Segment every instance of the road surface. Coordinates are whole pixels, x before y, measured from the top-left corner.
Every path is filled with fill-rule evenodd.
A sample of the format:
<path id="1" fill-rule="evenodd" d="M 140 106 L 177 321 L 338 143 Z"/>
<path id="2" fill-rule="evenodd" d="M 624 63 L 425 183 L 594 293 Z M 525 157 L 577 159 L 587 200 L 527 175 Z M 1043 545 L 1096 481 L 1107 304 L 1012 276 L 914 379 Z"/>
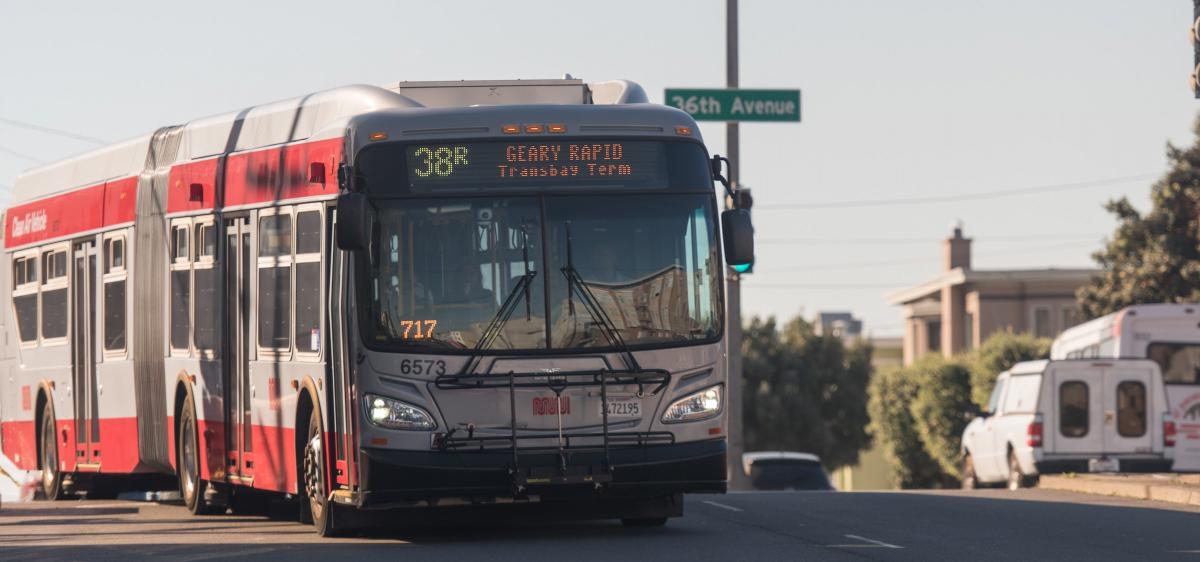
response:
<path id="1" fill-rule="evenodd" d="M 975 560 L 1111 560 L 1200 558 L 1200 508 L 1042 490 L 983 490 L 970 492 L 824 493 L 748 493 L 688 496 L 685 516 L 659 529 L 627 529 L 613 521 L 566 523 L 514 521 L 502 514 L 457 526 L 413 526 L 375 530 L 348 538 L 320 539 L 308 527 L 288 520 L 285 513 L 272 516 L 189 516 L 181 505 L 112 501 L 40 502 L 4 505 L 0 512 L 0 559 L 40 561 L 69 559 L 130 561 L 148 557 L 166 560 L 196 561 L 247 558 L 263 561 L 409 559 L 432 560 L 604 561 L 657 560 L 846 560 L 857 559 L 906 560 L 968 559 Z"/>

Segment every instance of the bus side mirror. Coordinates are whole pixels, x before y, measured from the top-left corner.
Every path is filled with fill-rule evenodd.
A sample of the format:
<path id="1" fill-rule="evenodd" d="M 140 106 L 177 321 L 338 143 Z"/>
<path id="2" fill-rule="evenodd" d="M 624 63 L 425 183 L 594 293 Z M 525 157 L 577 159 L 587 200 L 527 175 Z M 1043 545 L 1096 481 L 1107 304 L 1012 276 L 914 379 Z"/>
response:
<path id="1" fill-rule="evenodd" d="M 754 242 L 753 238 L 754 230 L 752 225 L 750 211 L 743 209 L 731 209 L 722 212 L 721 218 L 725 260 L 728 265 L 748 264 L 754 262 Z"/>
<path id="2" fill-rule="evenodd" d="M 374 216 L 372 207 L 366 195 L 362 193 L 347 193 L 339 196 L 337 206 L 336 241 L 339 249 L 349 251 L 366 250 L 370 245 Z"/>

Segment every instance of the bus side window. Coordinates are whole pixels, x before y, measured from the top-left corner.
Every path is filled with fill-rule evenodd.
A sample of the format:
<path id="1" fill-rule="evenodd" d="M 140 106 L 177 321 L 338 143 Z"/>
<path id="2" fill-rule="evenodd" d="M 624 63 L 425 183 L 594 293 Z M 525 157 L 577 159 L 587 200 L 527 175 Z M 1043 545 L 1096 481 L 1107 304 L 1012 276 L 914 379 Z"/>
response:
<path id="1" fill-rule="evenodd" d="M 27 257 L 18 257 L 13 260 L 13 299 L 19 338 L 22 343 L 36 342 L 38 335 L 38 259 L 36 255 Z"/>
<path id="2" fill-rule="evenodd" d="M 185 351 L 189 348 L 190 334 L 191 274 L 191 257 L 190 246 L 191 230 L 189 224 L 185 223 L 172 226 L 170 278 L 171 302 L 170 325 L 170 347 L 174 350 Z"/>
<path id="3" fill-rule="evenodd" d="M 44 251 L 42 266 L 43 273 L 41 295 L 41 331 L 43 340 L 49 340 L 65 338 L 67 334 L 68 315 L 67 296 L 68 283 L 67 268 L 67 254 L 66 249 Z"/>
<path id="4" fill-rule="evenodd" d="M 194 287 L 193 333 L 196 350 L 214 350 L 217 346 L 217 294 L 219 278 L 219 271 L 214 266 L 216 258 L 216 232 L 214 224 L 200 218 L 194 228 L 195 258 L 193 265 Z"/>
<path id="5" fill-rule="evenodd" d="M 103 327 L 104 351 L 109 352 L 124 352 L 126 343 L 126 302 L 125 235 L 120 235 L 105 239 L 104 248 L 103 295 L 104 316 Z"/>
<path id="6" fill-rule="evenodd" d="M 279 214 L 267 215 L 259 217 L 258 288 L 258 343 L 260 347 L 282 351 L 290 348 L 291 328 L 291 311 L 292 215 L 285 209 L 280 209 Z"/>
<path id="7" fill-rule="evenodd" d="M 296 214 L 295 299 L 295 327 L 294 334 L 297 352 L 316 353 L 320 352 L 321 332 L 321 313 L 323 301 L 321 295 L 322 218 L 319 210 L 305 210 Z"/>

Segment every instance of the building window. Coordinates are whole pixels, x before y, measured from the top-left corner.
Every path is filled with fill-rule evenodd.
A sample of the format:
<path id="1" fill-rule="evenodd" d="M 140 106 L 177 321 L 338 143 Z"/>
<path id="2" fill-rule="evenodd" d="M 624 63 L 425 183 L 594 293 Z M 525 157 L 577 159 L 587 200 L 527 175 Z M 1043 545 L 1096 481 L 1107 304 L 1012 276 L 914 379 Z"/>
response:
<path id="1" fill-rule="evenodd" d="M 1089 430 L 1089 392 L 1088 385 L 1081 381 L 1069 381 L 1061 384 L 1059 388 L 1059 423 L 1061 435 L 1065 437 L 1078 438 L 1086 436 Z"/>
<path id="2" fill-rule="evenodd" d="M 1054 335 L 1053 328 L 1051 324 L 1050 308 L 1046 307 L 1036 307 L 1033 312 L 1033 332 L 1035 336 L 1040 338 L 1047 337 L 1051 337 Z"/>
<path id="3" fill-rule="evenodd" d="M 933 352 L 941 351 L 941 321 L 931 321 L 926 324 L 927 330 L 928 351 Z"/>
<path id="4" fill-rule="evenodd" d="M 104 315 L 103 327 L 104 351 L 123 352 L 126 346 L 126 303 L 125 236 L 121 235 L 105 239 L 104 245 L 103 297 Z"/>
<path id="5" fill-rule="evenodd" d="M 963 343 L 964 349 L 970 349 L 974 347 L 974 313 L 965 313 L 963 321 Z"/>

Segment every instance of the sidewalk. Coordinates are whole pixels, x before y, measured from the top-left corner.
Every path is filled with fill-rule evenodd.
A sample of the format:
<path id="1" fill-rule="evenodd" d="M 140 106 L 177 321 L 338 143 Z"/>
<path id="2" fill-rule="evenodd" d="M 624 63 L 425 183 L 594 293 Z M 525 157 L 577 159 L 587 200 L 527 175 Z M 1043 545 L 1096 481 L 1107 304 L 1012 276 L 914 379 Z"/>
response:
<path id="1" fill-rule="evenodd" d="M 1092 494 L 1151 500 L 1187 505 L 1200 506 L 1200 474 L 1070 474 L 1040 476 L 1039 488 Z"/>

